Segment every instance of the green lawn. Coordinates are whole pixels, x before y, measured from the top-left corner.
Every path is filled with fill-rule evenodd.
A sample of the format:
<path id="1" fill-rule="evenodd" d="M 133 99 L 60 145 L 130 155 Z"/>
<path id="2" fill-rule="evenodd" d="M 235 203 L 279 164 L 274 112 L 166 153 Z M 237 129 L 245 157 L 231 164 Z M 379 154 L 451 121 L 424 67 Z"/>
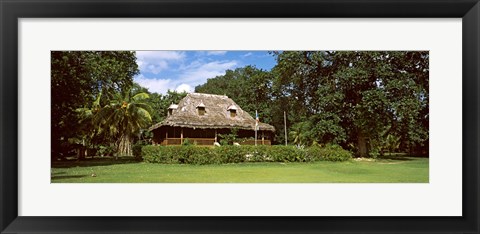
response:
<path id="1" fill-rule="evenodd" d="M 393 159 L 380 159 L 375 161 L 355 160 L 347 162 L 285 163 L 249 163 L 214 165 L 157 164 L 153 164 L 121 160 L 117 161 L 112 160 L 98 159 L 76 162 L 54 162 L 51 172 L 51 183 L 58 183 L 328 183 L 332 182 L 339 183 L 429 183 L 429 158 L 398 157 Z M 97 175 L 92 178 L 92 174 Z"/>

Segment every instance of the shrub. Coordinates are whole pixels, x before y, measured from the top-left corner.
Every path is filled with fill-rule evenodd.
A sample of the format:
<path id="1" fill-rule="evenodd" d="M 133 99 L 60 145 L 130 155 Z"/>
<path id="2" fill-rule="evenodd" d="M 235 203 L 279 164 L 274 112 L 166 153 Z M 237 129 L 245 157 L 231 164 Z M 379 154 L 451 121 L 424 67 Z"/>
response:
<path id="1" fill-rule="evenodd" d="M 249 147 L 237 146 L 233 145 L 233 146 L 229 145 L 225 146 L 214 148 L 215 152 L 219 156 L 221 163 L 236 163 L 245 162 L 246 160 L 246 156 L 248 153 L 247 151 Z"/>
<path id="2" fill-rule="evenodd" d="M 350 159 L 352 154 L 337 145 L 328 145 L 324 147 L 312 147 L 305 149 L 292 146 L 238 146 L 230 145 L 219 147 L 201 147 L 191 145 L 187 146 L 145 146 L 141 148 L 142 156 L 145 162 L 156 163 L 163 163 L 200 164 L 198 165 L 207 164 L 234 163 L 249 162 L 308 162 L 324 160 L 331 161 L 345 161 Z"/>
<path id="3" fill-rule="evenodd" d="M 135 160 L 139 160 L 139 162 L 142 158 L 142 149 L 143 145 L 139 144 L 134 144 L 136 145 L 133 145 L 132 149 L 133 155 L 135 159 Z"/>
<path id="4" fill-rule="evenodd" d="M 352 158 L 352 154 L 350 151 L 344 150 L 341 146 L 337 145 L 327 144 L 327 145 L 323 147 L 319 147 L 317 146 L 311 147 L 306 150 L 306 161 L 346 161 L 351 159 Z"/>
<path id="5" fill-rule="evenodd" d="M 346 161 L 351 159 L 352 158 L 352 154 L 350 151 L 344 150 L 341 146 L 337 145 L 329 145 L 331 144 L 324 146 L 325 153 L 325 157 L 324 155 L 325 160 L 330 161 Z"/>
<path id="6" fill-rule="evenodd" d="M 221 162 L 216 153 L 212 148 L 202 147 L 189 146 L 187 147 L 180 147 L 180 151 L 182 156 L 183 156 L 181 163 L 192 164 L 197 164 L 201 165 L 206 164 L 216 164 L 221 163 Z"/>
<path id="7" fill-rule="evenodd" d="M 370 154 L 368 154 L 371 158 L 376 159 L 380 156 L 381 151 L 377 148 L 372 148 L 369 153 Z"/>
<path id="8" fill-rule="evenodd" d="M 277 145 L 279 146 L 272 146 L 267 152 L 269 158 L 276 162 L 304 162 L 305 160 L 305 154 L 303 149 L 293 146 L 283 146 Z"/>
<path id="9" fill-rule="evenodd" d="M 247 151 L 246 157 L 246 161 L 257 162 L 264 162 L 273 161 L 271 157 L 269 157 L 269 150 L 271 147 L 272 146 L 267 146 L 261 145 L 259 146 L 241 146 L 250 148 Z"/>
<path id="10" fill-rule="evenodd" d="M 115 151 L 114 147 L 110 146 L 100 145 L 98 149 L 97 154 L 98 155 L 103 157 L 104 156 L 112 156 L 115 152 Z"/>
<path id="11" fill-rule="evenodd" d="M 223 145 L 233 145 L 233 143 L 237 141 L 238 135 L 237 136 L 238 130 L 239 129 L 233 128 L 230 133 L 226 134 L 218 134 L 218 136 L 220 139 L 220 144 Z"/>
<path id="12" fill-rule="evenodd" d="M 187 138 L 183 140 L 182 144 L 183 146 L 187 146 L 194 145 L 190 140 L 191 139 Z"/>
<path id="13" fill-rule="evenodd" d="M 178 149 L 181 147 L 175 146 L 156 146 L 148 145 L 150 146 L 146 146 L 142 147 L 142 157 L 145 162 L 156 163 L 164 163 L 168 164 L 173 163 L 180 163 L 181 154 L 180 156 L 179 151 Z"/>
<path id="14" fill-rule="evenodd" d="M 306 157 L 305 155 L 306 161 L 312 162 L 315 161 L 323 161 L 325 160 L 324 155 L 324 149 L 319 146 L 313 146 L 306 149 Z"/>

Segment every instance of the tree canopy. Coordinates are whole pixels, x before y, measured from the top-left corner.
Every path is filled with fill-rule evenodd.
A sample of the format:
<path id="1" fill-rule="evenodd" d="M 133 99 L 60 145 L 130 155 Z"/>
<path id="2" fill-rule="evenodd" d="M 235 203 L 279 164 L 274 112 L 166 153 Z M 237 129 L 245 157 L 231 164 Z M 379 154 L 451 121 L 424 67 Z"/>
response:
<path id="1" fill-rule="evenodd" d="M 386 139 L 399 139 L 401 149 L 413 153 L 425 153 L 428 149 L 428 103 L 429 53 L 424 51 L 284 51 L 272 53 L 278 64 L 270 71 L 264 71 L 251 66 L 227 71 L 225 75 L 210 79 L 204 84 L 196 87 L 195 91 L 216 94 L 227 94 L 252 115 L 258 110 L 263 122 L 274 125 L 277 130 L 277 142 L 284 141 L 283 120 L 283 111 L 287 113 L 288 118 L 287 125 L 291 139 L 291 143 L 304 145 L 336 143 L 355 151 L 358 155 L 365 156 L 367 152 L 380 153 L 389 149 Z"/>
<path id="2" fill-rule="evenodd" d="M 135 52 L 125 51 L 53 51 L 51 54 L 51 94 L 52 98 L 51 111 L 51 128 L 52 156 L 57 156 L 70 150 L 74 138 L 84 138 L 85 134 L 85 124 L 79 124 L 82 120 L 82 116 L 78 112 L 79 108 L 90 109 L 95 106 L 101 107 L 109 103 L 119 92 L 123 92 L 133 86 L 133 76 L 139 72 L 136 62 Z M 85 144 L 83 139 L 82 144 Z"/>
<path id="3" fill-rule="evenodd" d="M 150 93 L 148 89 L 133 82 L 133 77 L 139 73 L 135 52 L 125 51 L 53 51 L 51 59 L 51 88 L 52 102 L 51 106 L 52 152 L 52 158 L 60 157 L 70 154 L 73 149 L 78 150 L 78 155 L 81 159 L 87 154 L 103 154 L 119 156 L 124 155 L 132 155 L 132 143 L 139 140 L 150 137 L 146 130 L 151 124 L 162 121 L 167 115 L 167 110 L 170 104 L 179 102 L 187 94 L 168 90 L 167 94 Z"/>

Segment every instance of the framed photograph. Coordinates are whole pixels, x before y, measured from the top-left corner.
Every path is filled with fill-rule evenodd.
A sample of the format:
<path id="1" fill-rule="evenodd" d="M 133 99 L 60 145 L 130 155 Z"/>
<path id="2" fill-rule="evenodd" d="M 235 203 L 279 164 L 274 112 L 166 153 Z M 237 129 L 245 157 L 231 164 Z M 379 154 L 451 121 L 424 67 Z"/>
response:
<path id="1" fill-rule="evenodd" d="M 1 58 L 0 181 L 0 233 L 204 233 L 263 232 L 318 233 L 359 232 L 411 233 L 428 232 L 478 233 L 478 168 L 478 104 L 480 7 L 478 0 L 454 1 L 291 1 L 117 1 L 1 1 Z"/>

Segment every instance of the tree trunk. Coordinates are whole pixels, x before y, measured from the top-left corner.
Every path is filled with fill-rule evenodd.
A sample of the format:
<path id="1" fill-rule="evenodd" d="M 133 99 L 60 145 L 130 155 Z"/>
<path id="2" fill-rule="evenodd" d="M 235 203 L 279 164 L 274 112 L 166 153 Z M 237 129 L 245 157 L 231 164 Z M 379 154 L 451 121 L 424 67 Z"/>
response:
<path id="1" fill-rule="evenodd" d="M 127 134 L 123 134 L 118 141 L 117 154 L 116 158 L 119 156 L 131 156 L 133 155 L 132 152 L 130 136 Z"/>
<path id="2" fill-rule="evenodd" d="M 85 139 L 82 139 L 82 145 L 78 151 L 78 160 L 84 160 L 86 158 L 87 154 L 87 149 L 85 141 Z"/>
<path id="3" fill-rule="evenodd" d="M 87 153 L 87 150 L 85 146 L 82 146 L 78 148 L 77 151 L 77 159 L 80 160 L 85 160 L 86 157 L 85 157 Z"/>
<path id="4" fill-rule="evenodd" d="M 367 139 L 363 134 L 359 134 L 358 137 L 358 152 L 360 157 L 366 157 L 367 155 Z"/>

